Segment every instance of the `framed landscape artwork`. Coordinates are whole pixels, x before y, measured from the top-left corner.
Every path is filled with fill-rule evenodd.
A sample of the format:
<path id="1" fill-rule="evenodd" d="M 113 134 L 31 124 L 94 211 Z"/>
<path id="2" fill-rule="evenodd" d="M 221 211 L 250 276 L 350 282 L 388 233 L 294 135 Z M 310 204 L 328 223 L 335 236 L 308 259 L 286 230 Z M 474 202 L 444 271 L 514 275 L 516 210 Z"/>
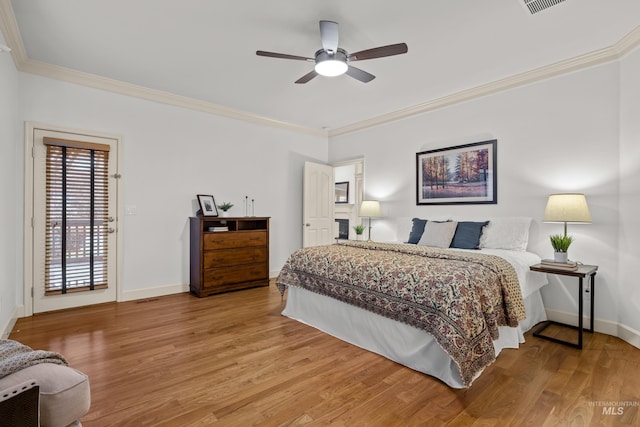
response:
<path id="1" fill-rule="evenodd" d="M 481 142 L 421 152 L 416 154 L 416 205 L 441 204 L 497 204 L 497 156 L 496 152 L 497 140 Z"/>

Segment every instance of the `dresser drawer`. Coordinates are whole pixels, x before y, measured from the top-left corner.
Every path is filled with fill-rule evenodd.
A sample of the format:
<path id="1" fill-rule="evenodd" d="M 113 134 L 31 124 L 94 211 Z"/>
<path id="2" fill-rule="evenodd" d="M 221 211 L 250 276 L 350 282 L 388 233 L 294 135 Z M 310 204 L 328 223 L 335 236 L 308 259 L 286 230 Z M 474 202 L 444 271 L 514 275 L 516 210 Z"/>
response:
<path id="1" fill-rule="evenodd" d="M 265 279 L 268 279 L 267 263 L 262 263 L 260 264 L 254 264 L 236 267 L 215 268 L 204 270 L 204 287 L 207 288 L 226 284 Z"/>
<path id="2" fill-rule="evenodd" d="M 246 264 L 259 263 L 265 263 L 267 260 L 267 251 L 266 247 L 245 247 L 243 248 L 217 250 L 211 250 L 204 252 L 203 268 L 208 269 L 218 267 L 223 267 Z"/>
<path id="3" fill-rule="evenodd" d="M 203 237 L 205 250 L 243 247 L 252 246 L 267 246 L 267 235 L 266 231 L 248 231 L 246 232 L 219 232 L 205 233 Z"/>

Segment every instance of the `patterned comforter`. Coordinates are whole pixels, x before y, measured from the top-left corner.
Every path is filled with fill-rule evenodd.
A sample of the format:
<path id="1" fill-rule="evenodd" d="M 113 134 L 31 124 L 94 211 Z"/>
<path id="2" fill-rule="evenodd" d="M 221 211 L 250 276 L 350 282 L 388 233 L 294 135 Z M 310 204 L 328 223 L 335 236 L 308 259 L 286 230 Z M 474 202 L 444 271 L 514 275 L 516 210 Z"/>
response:
<path id="1" fill-rule="evenodd" d="M 501 257 L 473 252 L 452 251 L 412 245 L 365 242 L 346 242 L 341 244 L 300 249 L 292 254 L 282 269 L 276 283 L 282 295 L 287 286 L 294 286 L 325 295 L 415 327 L 430 333 L 457 364 L 464 384 L 468 387 L 479 372 L 495 360 L 495 353 L 492 341 L 498 338 L 498 326 L 515 326 L 525 318 L 524 305 L 515 269 Z"/>

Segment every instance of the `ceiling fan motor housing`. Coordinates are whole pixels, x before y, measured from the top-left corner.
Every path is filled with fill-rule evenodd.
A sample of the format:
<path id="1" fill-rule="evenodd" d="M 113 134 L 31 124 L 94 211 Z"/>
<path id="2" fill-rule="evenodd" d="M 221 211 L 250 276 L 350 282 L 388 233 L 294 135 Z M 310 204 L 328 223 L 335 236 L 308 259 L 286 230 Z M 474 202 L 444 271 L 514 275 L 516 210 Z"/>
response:
<path id="1" fill-rule="evenodd" d="M 315 59 L 317 63 L 327 60 L 337 60 L 347 62 L 347 53 L 343 48 L 338 48 L 336 53 L 332 53 L 334 52 L 329 52 L 323 49 L 318 50 L 315 54 Z"/>

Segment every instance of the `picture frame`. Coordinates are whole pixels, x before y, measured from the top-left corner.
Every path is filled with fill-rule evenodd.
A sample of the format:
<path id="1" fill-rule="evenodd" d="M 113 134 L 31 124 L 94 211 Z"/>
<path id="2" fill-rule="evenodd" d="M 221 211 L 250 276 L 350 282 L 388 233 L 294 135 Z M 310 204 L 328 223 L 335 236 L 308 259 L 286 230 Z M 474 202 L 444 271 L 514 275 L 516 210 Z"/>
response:
<path id="1" fill-rule="evenodd" d="M 497 139 L 438 149 L 416 153 L 416 205 L 428 205 L 439 204 L 443 205 L 464 204 L 497 204 Z"/>
<path id="2" fill-rule="evenodd" d="M 335 204 L 345 204 L 349 202 L 349 181 L 343 182 L 335 182 Z"/>
<path id="3" fill-rule="evenodd" d="M 200 210 L 198 213 L 204 216 L 218 217 L 218 212 L 216 204 L 213 195 L 206 195 L 198 194 L 197 197 L 200 206 Z"/>

